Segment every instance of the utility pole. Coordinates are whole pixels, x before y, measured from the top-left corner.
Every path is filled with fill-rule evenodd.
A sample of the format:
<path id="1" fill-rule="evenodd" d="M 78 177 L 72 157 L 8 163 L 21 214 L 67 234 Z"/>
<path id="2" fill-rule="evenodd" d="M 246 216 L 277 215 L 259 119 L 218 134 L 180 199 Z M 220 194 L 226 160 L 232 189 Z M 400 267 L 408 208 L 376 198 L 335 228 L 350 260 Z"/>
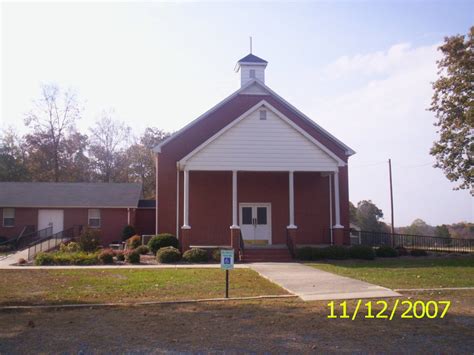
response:
<path id="1" fill-rule="evenodd" d="M 392 176 L 392 172 L 391 159 L 388 160 L 389 170 L 389 175 L 390 189 L 390 193 L 391 213 L 391 230 L 392 248 L 394 245 L 394 230 L 395 232 L 394 225 L 394 216 L 393 197 L 393 193 Z"/>

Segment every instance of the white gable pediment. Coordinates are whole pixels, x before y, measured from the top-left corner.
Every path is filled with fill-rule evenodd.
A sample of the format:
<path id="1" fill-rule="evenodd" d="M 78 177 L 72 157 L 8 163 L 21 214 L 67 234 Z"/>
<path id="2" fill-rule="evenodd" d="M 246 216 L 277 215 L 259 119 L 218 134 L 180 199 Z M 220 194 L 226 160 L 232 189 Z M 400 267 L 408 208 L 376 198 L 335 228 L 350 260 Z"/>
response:
<path id="1" fill-rule="evenodd" d="M 201 145 L 179 162 L 180 167 L 190 170 L 230 170 L 253 171 L 335 171 L 343 162 L 325 147 L 310 136 L 299 127 L 266 102 L 262 101 Z M 266 111 L 266 119 L 261 119 L 260 111 Z"/>

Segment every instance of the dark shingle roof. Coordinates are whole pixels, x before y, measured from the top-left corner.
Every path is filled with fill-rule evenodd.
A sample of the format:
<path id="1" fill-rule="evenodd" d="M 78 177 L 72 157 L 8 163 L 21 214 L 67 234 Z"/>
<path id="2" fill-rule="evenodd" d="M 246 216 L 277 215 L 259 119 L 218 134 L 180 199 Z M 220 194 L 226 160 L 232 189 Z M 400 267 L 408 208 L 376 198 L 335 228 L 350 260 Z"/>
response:
<path id="1" fill-rule="evenodd" d="M 149 200 L 141 199 L 138 204 L 138 208 L 156 208 L 156 201 L 154 200 Z"/>
<path id="2" fill-rule="evenodd" d="M 67 183 L 15 182 L 0 182 L 0 207 L 71 207 L 94 208 L 128 208 L 136 208 L 141 195 L 142 188 L 140 183 Z"/>
<path id="3" fill-rule="evenodd" d="M 248 54 L 248 55 L 239 60 L 238 63 L 268 63 L 268 62 L 252 54 Z"/>

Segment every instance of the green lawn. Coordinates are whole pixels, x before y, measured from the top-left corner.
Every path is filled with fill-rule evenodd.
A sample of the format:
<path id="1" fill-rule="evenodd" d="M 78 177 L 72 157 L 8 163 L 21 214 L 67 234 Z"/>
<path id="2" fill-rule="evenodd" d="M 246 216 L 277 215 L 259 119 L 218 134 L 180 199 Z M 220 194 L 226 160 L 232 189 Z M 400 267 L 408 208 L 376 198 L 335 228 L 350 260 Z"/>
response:
<path id="1" fill-rule="evenodd" d="M 358 279 L 391 288 L 415 288 L 460 287 L 474 287 L 474 257 L 464 256 L 463 257 L 415 258 L 379 258 L 373 261 L 351 260 L 335 261 L 307 264 L 316 268 L 341 275 Z"/>
<path id="2" fill-rule="evenodd" d="M 0 305 L 86 303 L 153 301 L 178 300 L 223 297 L 225 286 L 225 272 L 219 269 L 170 269 L 152 270 L 134 269 L 112 270 L 88 269 L 90 270 L 2 270 L 0 280 Z M 249 296 L 287 294 L 283 289 L 261 277 L 254 271 L 247 269 L 235 269 L 230 272 L 230 297 L 237 296 Z"/>

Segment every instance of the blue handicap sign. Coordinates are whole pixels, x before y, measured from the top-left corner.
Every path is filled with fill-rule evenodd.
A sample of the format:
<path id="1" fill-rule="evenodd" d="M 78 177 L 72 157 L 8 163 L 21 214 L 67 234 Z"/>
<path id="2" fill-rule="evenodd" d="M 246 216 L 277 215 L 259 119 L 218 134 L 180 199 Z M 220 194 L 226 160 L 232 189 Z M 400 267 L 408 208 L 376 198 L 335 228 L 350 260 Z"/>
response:
<path id="1" fill-rule="evenodd" d="M 228 250 L 221 250 L 221 269 L 226 270 L 230 270 L 234 268 L 234 250 L 232 249 Z"/>

